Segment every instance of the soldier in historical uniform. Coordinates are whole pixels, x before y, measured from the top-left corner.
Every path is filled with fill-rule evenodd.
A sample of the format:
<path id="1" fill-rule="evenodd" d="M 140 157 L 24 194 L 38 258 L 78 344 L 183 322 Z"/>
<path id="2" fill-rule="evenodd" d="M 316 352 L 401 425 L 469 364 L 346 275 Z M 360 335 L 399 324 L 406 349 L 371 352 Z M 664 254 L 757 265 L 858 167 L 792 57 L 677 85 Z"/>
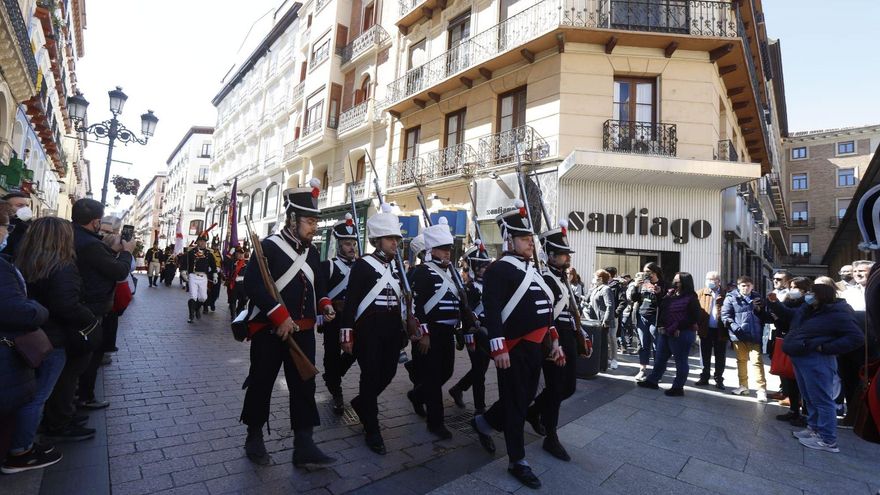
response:
<path id="1" fill-rule="evenodd" d="M 558 367 L 557 363 L 545 360 L 543 364 L 545 387 L 528 411 L 527 419 L 538 435 L 546 435 L 543 444 L 543 449 L 561 460 L 570 461 L 570 457 L 560 442 L 556 432 L 561 402 L 570 397 L 576 391 L 576 378 L 577 341 L 582 330 L 577 328 L 574 317 L 571 312 L 579 309 L 571 306 L 572 297 L 567 279 L 567 271 L 571 263 L 571 256 L 574 252 L 570 247 L 567 240 L 567 224 L 562 221 L 560 227 L 540 234 L 540 242 L 547 256 L 547 267 L 543 275 L 545 281 L 554 294 L 553 321 L 558 333 L 560 345 L 565 355 L 564 365 Z"/>
<path id="2" fill-rule="evenodd" d="M 336 223 L 332 229 L 332 234 L 337 242 L 336 256 L 321 263 L 321 274 L 328 282 L 328 296 L 332 301 L 334 308 L 338 313 L 342 313 L 344 306 L 351 268 L 357 259 L 358 247 L 358 234 L 351 214 L 347 213 L 344 220 Z M 340 327 L 338 319 L 324 324 L 322 328 L 324 337 L 324 380 L 327 387 L 332 396 L 334 413 L 341 415 L 344 411 L 344 402 L 341 384 L 342 378 L 355 361 L 353 354 L 342 352 L 340 345 L 339 334 Z"/>
<path id="3" fill-rule="evenodd" d="M 406 276 L 409 278 L 417 265 L 424 262 L 425 254 L 425 243 L 423 233 L 420 233 L 410 241 L 409 248 L 414 262 L 408 267 Z M 409 359 L 404 348 L 400 352 L 398 362 L 403 364 L 408 374 L 409 380 L 415 385 L 417 381 L 415 362 Z"/>
<path id="4" fill-rule="evenodd" d="M 361 371 L 358 395 L 350 402 L 364 427 L 366 444 L 371 450 L 383 456 L 386 452 L 378 419 L 378 397 L 394 378 L 398 364 L 399 351 L 405 341 L 401 277 L 406 276 L 397 270 L 394 261 L 402 237 L 398 217 L 391 213 L 390 205 L 382 204 L 380 212 L 367 219 L 367 228 L 370 241 L 376 250 L 357 260 L 351 268 L 341 324 L 340 342 L 344 351 L 355 355 Z"/>
<path id="5" fill-rule="evenodd" d="M 459 407 L 465 407 L 462 393 L 473 386 L 474 414 L 484 414 L 486 405 L 485 398 L 485 376 L 491 359 L 484 349 L 478 349 L 477 344 L 478 336 L 473 333 L 466 333 L 465 338 L 467 349 L 471 364 L 471 370 L 459 380 L 453 387 L 449 389 L 449 393 Z M 484 273 L 492 261 L 482 242 L 478 238 L 474 245 L 467 250 L 463 256 L 466 265 L 469 280 L 466 286 L 466 292 L 469 304 L 480 322 L 485 318 L 485 311 L 482 299 Z"/>
<path id="6" fill-rule="evenodd" d="M 443 386 L 453 374 L 455 353 L 455 333 L 462 320 L 456 277 L 452 270 L 456 269 L 451 260 L 453 238 L 446 219 L 441 217 L 437 224 L 427 227 L 423 232 L 426 250 L 425 262 L 415 267 L 411 272 L 410 279 L 415 305 L 415 314 L 429 336 L 429 346 L 422 343 L 413 343 L 412 354 L 416 370 L 417 384 L 407 395 L 417 413 L 424 416 L 423 404 L 426 408 L 428 430 L 441 439 L 449 439 L 453 434 L 444 426 Z"/>
<path id="7" fill-rule="evenodd" d="M 167 287 L 170 287 L 173 281 L 175 273 L 177 272 L 177 258 L 173 253 L 173 246 L 168 246 L 165 248 L 164 257 L 165 261 L 162 270 L 162 275 L 161 279 Z"/>
<path id="8" fill-rule="evenodd" d="M 218 236 L 214 236 L 212 241 L 211 248 L 208 250 L 214 259 L 218 275 L 216 280 L 210 280 L 208 288 L 208 296 L 204 303 L 203 308 L 206 313 L 209 311 L 216 312 L 216 302 L 220 295 L 223 276 L 222 268 L 222 255 L 220 251 L 220 242 Z"/>
<path id="9" fill-rule="evenodd" d="M 499 399 L 482 415 L 475 416 L 472 425 L 485 449 L 489 450 L 492 430 L 503 431 L 509 459 L 508 472 L 529 488 L 539 488 L 541 483 L 524 458 L 524 427 L 528 407 L 534 398 L 538 387 L 543 362 L 546 357 L 561 363 L 564 355 L 558 343 L 558 335 L 553 325 L 553 293 L 533 264 L 535 246 L 532 228 L 523 203 L 517 199 L 516 209 L 496 217 L 505 245 L 505 254 L 485 271 L 483 298 L 485 317 L 482 322 L 487 329 L 492 357 L 498 371 Z"/>
<path id="10" fill-rule="evenodd" d="M 336 460 L 324 454 L 313 442 L 313 430 L 320 422 L 315 396 L 316 385 L 314 377 L 303 381 L 297 370 L 284 341 L 289 335 L 313 364 L 316 352 L 315 328 L 320 320 L 331 321 L 336 317 L 331 301 L 326 295 L 326 282 L 319 274 L 320 257 L 312 243 L 318 224 L 319 210 L 317 206 L 320 181 L 312 179 L 309 186 L 285 191 L 286 224 L 280 233 L 271 235 L 260 241 L 270 276 L 275 282 L 282 301 L 276 301 L 266 289 L 258 262 L 254 257 L 247 266 L 244 282 L 249 302 L 250 370 L 245 385 L 247 389 L 240 421 L 247 425 L 246 454 L 255 463 L 267 465 L 270 461 L 263 442 L 262 428 L 268 422 L 272 389 L 282 364 L 289 395 L 290 421 L 294 436 L 293 464 L 298 467 L 331 463 Z"/>
<path id="11" fill-rule="evenodd" d="M 161 274 L 162 265 L 164 261 L 164 255 L 158 246 L 158 239 L 152 247 L 148 249 L 145 255 L 145 262 L 147 262 L 149 287 L 157 287 L 159 278 Z"/>
<path id="12" fill-rule="evenodd" d="M 189 317 L 188 322 L 192 323 L 194 318 L 200 319 L 202 306 L 208 295 L 208 283 L 209 279 L 216 282 L 218 278 L 218 270 L 214 257 L 206 247 L 208 234 L 204 232 L 198 236 L 196 244 L 186 255 L 185 276 L 189 289 L 190 298 L 188 302 L 189 310 Z"/>
<path id="13" fill-rule="evenodd" d="M 247 263 L 245 256 L 246 254 L 243 248 L 236 246 L 233 251 L 233 263 L 229 271 L 227 296 L 232 320 L 233 319 L 246 308 L 248 300 L 244 284 L 245 270 Z"/>

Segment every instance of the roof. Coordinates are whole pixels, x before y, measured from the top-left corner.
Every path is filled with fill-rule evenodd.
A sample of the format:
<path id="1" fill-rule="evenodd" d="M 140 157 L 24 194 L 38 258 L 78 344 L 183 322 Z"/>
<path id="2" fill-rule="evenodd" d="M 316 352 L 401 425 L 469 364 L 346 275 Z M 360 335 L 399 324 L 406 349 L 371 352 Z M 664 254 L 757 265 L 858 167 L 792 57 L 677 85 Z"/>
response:
<path id="1" fill-rule="evenodd" d="M 862 196 L 871 188 L 880 183 L 880 146 L 879 144 L 852 198 L 843 218 L 839 222 L 838 227 L 823 257 L 822 263 L 827 265 L 831 263 L 832 254 L 836 251 L 835 247 L 838 243 L 845 242 L 851 242 L 857 245 L 860 241 L 860 235 L 857 223 L 857 206 Z"/>
<path id="2" fill-rule="evenodd" d="M 223 86 L 219 92 L 212 100 L 212 103 L 216 108 L 220 103 L 254 66 L 258 60 L 264 56 L 269 50 L 271 46 L 286 30 L 298 16 L 299 11 L 302 6 L 300 2 L 295 2 L 290 8 L 273 27 L 263 40 L 238 69 L 230 80 Z"/>
<path id="3" fill-rule="evenodd" d="M 868 125 L 852 126 L 846 127 L 812 130 L 791 132 L 787 137 L 788 139 L 810 137 L 821 137 L 822 135 L 841 134 L 851 134 L 858 131 L 865 132 L 875 132 L 880 133 L 880 124 L 870 124 Z"/>
<path id="4" fill-rule="evenodd" d="M 138 201 L 142 198 L 147 191 L 151 189 L 155 181 L 159 178 L 164 178 L 168 176 L 163 172 L 162 172 L 153 176 L 147 184 L 141 190 L 137 196 Z"/>
<path id="5" fill-rule="evenodd" d="M 192 126 L 187 132 L 179 143 L 172 152 L 166 162 L 167 165 L 170 165 L 172 160 L 175 156 L 185 144 L 192 135 L 197 134 L 213 134 L 214 130 L 214 127 L 208 126 Z"/>

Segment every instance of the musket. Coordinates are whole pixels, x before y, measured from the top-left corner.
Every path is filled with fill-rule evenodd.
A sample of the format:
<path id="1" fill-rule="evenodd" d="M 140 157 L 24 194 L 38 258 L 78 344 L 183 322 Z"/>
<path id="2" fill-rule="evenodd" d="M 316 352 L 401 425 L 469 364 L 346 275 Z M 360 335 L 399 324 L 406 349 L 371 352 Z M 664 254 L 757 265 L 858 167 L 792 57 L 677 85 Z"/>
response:
<path id="1" fill-rule="evenodd" d="M 472 215 L 471 215 L 475 230 L 474 235 L 475 239 L 483 240 L 481 229 L 479 224 L 478 217 L 476 198 L 477 191 L 476 186 L 476 180 L 474 179 L 470 185 L 468 190 L 472 208 Z M 471 184 L 473 187 L 471 190 Z"/>
<path id="2" fill-rule="evenodd" d="M 419 328 L 419 323 L 414 314 L 413 305 L 413 294 L 411 288 L 403 262 L 403 258 L 399 246 L 395 256 L 395 264 L 399 273 L 399 282 L 403 295 L 405 310 L 405 315 L 401 317 L 403 326 L 408 336 L 412 340 L 417 339 L 421 336 L 421 332 Z M 371 157 L 365 149 L 365 155 L 370 164 L 373 175 L 374 190 L 379 202 L 380 209 L 384 202 L 376 169 Z"/>
<path id="3" fill-rule="evenodd" d="M 361 244 L 359 225 L 360 225 L 356 207 L 354 191 L 354 183 L 355 177 L 351 162 L 350 153 L 347 157 L 352 180 L 348 185 L 348 189 L 350 201 L 351 212 L 355 228 L 355 232 L 357 236 L 357 243 L 356 241 L 358 257 L 362 257 L 363 253 L 363 248 Z"/>
<path id="4" fill-rule="evenodd" d="M 533 239 L 534 245 L 533 256 L 533 260 L 536 269 L 540 272 L 542 267 L 538 253 L 541 244 L 537 238 L 537 232 L 534 232 L 533 220 L 528 198 L 519 148 L 521 141 L 517 141 L 514 146 L 516 159 L 516 172 L 521 198 L 524 204 L 528 221 L 533 232 Z"/>
<path id="5" fill-rule="evenodd" d="M 565 284 L 568 293 L 569 301 L 569 310 L 573 317 L 576 330 L 578 350 L 578 354 L 588 357 L 592 354 L 592 344 L 588 345 L 586 337 L 583 330 L 580 309 L 567 276 L 564 272 L 561 278 Z M 542 216 L 547 227 L 549 229 L 551 225 L 551 221 L 544 202 L 543 195 L 543 191 L 538 186 L 538 200 L 541 210 Z M 537 173 L 531 175 L 537 183 Z"/>
<path id="6" fill-rule="evenodd" d="M 461 310 L 463 327 L 467 328 L 469 332 L 475 332 L 479 330 L 479 324 L 468 301 L 467 294 L 465 290 L 463 280 L 461 280 L 459 272 L 454 266 L 450 266 L 451 277 L 458 293 Z M 417 178 L 414 182 L 418 191 L 417 199 L 420 206 L 427 226 L 431 226 L 432 224 L 426 205 L 423 191 Z M 456 334 L 457 346 L 460 350 L 464 348 L 464 336 L 460 329 Z M 412 177 L 416 177 L 414 173 Z"/>
<path id="7" fill-rule="evenodd" d="M 253 227 L 252 222 L 250 217 L 245 217 L 246 227 L 250 238 L 254 248 L 254 252 L 264 286 L 268 294 L 275 302 L 283 307 L 285 306 L 275 281 L 271 276 L 268 266 L 267 260 L 263 252 L 259 237 Z M 290 355 L 295 366 L 302 380 L 307 381 L 313 378 L 318 374 L 318 370 L 298 345 L 292 338 L 289 333 L 283 341 L 288 345 Z M 294 331 L 299 331 L 296 327 Z"/>

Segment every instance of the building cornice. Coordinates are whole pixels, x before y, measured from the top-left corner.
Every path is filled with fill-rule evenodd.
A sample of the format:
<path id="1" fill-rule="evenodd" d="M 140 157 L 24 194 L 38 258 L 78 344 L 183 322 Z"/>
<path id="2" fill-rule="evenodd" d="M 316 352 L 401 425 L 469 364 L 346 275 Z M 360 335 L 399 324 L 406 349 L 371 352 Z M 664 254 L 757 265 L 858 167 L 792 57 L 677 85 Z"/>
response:
<path id="1" fill-rule="evenodd" d="M 174 149 L 165 163 L 170 166 L 173 159 L 186 143 L 194 134 L 207 134 L 212 135 L 215 131 L 214 127 L 208 126 L 192 126 L 187 132 L 182 139 Z"/>
<path id="2" fill-rule="evenodd" d="M 793 132 L 783 139 L 783 143 L 813 141 L 832 138 L 856 136 L 867 134 L 880 134 L 880 124 L 872 124 L 870 125 L 814 130 Z"/>

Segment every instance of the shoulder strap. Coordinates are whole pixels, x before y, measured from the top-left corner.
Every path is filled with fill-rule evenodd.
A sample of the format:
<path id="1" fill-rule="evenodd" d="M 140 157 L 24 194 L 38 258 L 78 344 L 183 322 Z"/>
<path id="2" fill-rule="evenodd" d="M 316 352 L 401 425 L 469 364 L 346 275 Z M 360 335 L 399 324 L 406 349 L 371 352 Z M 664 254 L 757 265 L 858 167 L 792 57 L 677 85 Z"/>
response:
<path id="1" fill-rule="evenodd" d="M 343 279 L 334 287 L 329 291 L 327 296 L 332 300 L 336 298 L 342 291 L 346 289 L 349 281 L 350 267 L 341 262 L 337 259 L 335 259 L 330 262 L 330 273 L 332 278 L 335 265 L 343 275 Z"/>
<path id="2" fill-rule="evenodd" d="M 442 299 L 446 296 L 447 292 L 452 292 L 453 296 L 458 300 L 458 296 L 455 290 L 451 278 L 447 271 L 438 269 L 434 263 L 429 262 L 425 264 L 430 271 L 441 278 L 441 287 L 437 288 L 431 298 L 425 303 L 424 312 L 426 315 L 430 313 Z"/>
<path id="3" fill-rule="evenodd" d="M 360 317 L 386 287 L 390 286 L 399 300 L 401 296 L 400 288 L 394 276 L 390 265 L 385 266 L 372 256 L 365 256 L 363 259 L 367 261 L 376 272 L 380 274 L 380 277 L 371 289 L 360 302 L 357 309 L 355 317 L 355 322 Z"/>
<path id="4" fill-rule="evenodd" d="M 284 254 L 288 256 L 293 262 L 283 275 L 276 280 L 276 285 L 280 294 L 284 289 L 295 277 L 300 271 L 304 274 L 314 289 L 314 272 L 307 263 L 308 251 L 300 255 L 278 234 L 274 234 L 266 238 L 280 248 Z M 317 316 L 317 304 L 316 297 L 313 297 L 313 304 L 315 307 L 315 313 Z"/>

